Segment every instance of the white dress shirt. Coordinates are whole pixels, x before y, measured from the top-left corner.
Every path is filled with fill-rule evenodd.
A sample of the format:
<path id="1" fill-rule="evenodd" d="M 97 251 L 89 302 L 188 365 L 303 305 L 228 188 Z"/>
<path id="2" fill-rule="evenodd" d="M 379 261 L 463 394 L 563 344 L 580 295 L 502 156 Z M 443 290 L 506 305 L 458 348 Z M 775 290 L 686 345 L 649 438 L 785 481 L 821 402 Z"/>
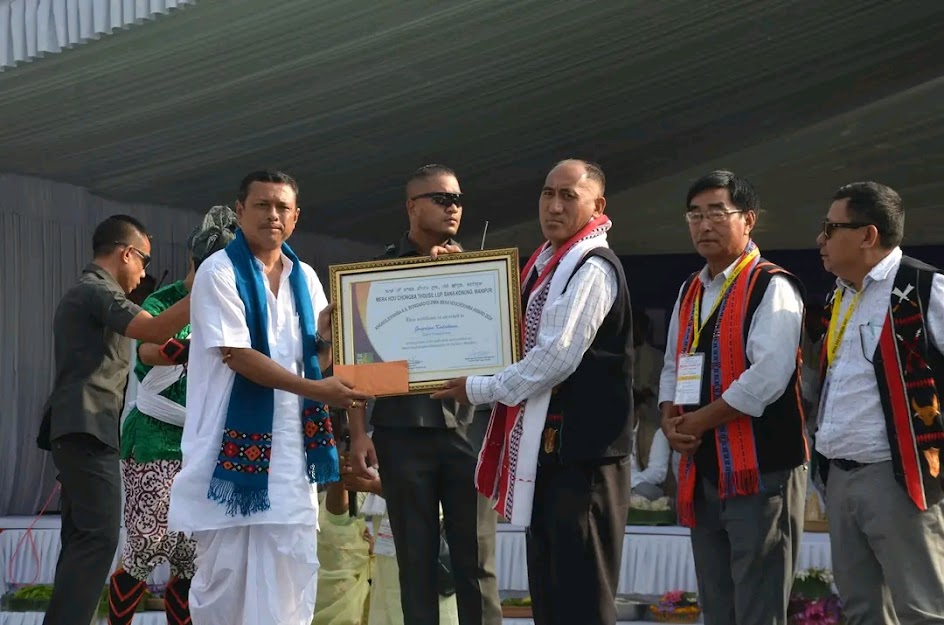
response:
<path id="1" fill-rule="evenodd" d="M 577 368 L 605 318 L 614 304 L 618 288 L 616 269 L 607 261 L 595 256 L 589 259 L 576 271 L 566 291 L 554 301 L 545 303 L 535 344 L 520 361 L 507 367 L 494 376 L 471 376 L 467 379 L 466 391 L 472 404 L 485 404 L 500 402 L 508 406 L 514 406 L 526 399 L 548 390 L 567 379 Z M 550 248 L 541 254 L 535 264 L 535 269 L 539 274 L 555 252 Z"/>
<path id="2" fill-rule="evenodd" d="M 197 272 L 191 293 L 191 322 L 192 332 L 188 371 L 187 413 L 182 440 L 183 466 L 173 483 L 168 524 L 172 530 L 189 532 L 259 524 L 309 524 L 314 529 L 318 510 L 317 487 L 308 481 L 301 419 L 302 397 L 280 390 L 274 390 L 273 434 L 268 489 L 270 509 L 247 516 L 228 516 L 225 505 L 206 497 L 219 453 L 230 394 L 236 373 L 223 363 L 220 347 L 252 348 L 243 302 L 236 291 L 234 267 L 227 253 L 221 250 L 205 260 Z M 268 337 L 272 360 L 293 373 L 303 375 L 301 330 L 289 279 L 293 263 L 284 254 L 278 297 L 266 286 Z M 302 262 L 316 316 L 328 304 L 323 289 L 313 269 Z"/>
<path id="3" fill-rule="evenodd" d="M 877 384 L 873 362 L 879 339 L 888 312 L 895 280 L 903 252 L 897 247 L 873 268 L 863 280 L 862 293 L 848 323 L 832 364 L 828 370 L 820 403 L 820 415 L 816 437 L 816 449 L 827 458 L 869 463 L 883 462 L 891 459 L 885 419 Z M 944 353 L 944 275 L 933 276 L 930 302 L 925 319 L 929 340 Z M 837 320 L 840 324 L 856 294 L 854 285 L 838 278 L 837 284 L 844 292 Z"/>
<path id="4" fill-rule="evenodd" d="M 756 417 L 762 416 L 765 409 L 783 395 L 795 370 L 802 326 L 804 305 L 799 291 L 787 277 L 775 274 L 771 278 L 765 293 L 754 314 L 747 337 L 746 354 L 750 365 L 722 395 L 722 399 L 738 412 Z M 680 303 L 684 293 L 680 290 L 670 321 L 659 392 L 659 402 L 675 402 L 676 384 L 676 355 L 678 336 Z M 700 323 L 704 323 L 710 314 L 725 281 L 735 269 L 738 261 L 736 261 L 712 279 L 706 265 L 698 276 L 704 286 L 700 310 Z M 708 375 L 707 366 L 702 375 Z"/>
<path id="5" fill-rule="evenodd" d="M 649 452 L 648 463 L 646 469 L 641 469 L 637 458 L 638 444 L 638 437 L 634 436 L 635 442 L 631 456 L 631 487 L 634 488 L 641 483 L 647 483 L 661 488 L 666 478 L 671 452 L 669 442 L 660 428 L 655 432 Z"/>

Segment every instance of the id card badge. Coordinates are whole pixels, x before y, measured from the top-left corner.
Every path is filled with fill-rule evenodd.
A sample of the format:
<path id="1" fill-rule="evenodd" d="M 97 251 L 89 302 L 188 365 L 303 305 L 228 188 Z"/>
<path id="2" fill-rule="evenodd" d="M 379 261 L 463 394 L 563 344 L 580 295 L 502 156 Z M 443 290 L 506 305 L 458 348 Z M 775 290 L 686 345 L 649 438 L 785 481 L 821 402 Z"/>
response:
<path id="1" fill-rule="evenodd" d="M 375 537 L 374 552 L 376 555 L 395 556 L 396 554 L 392 531 L 388 518 L 385 516 L 382 521 Z"/>
<path id="2" fill-rule="evenodd" d="M 675 404 L 679 406 L 701 405 L 702 378 L 704 370 L 705 353 L 700 353 L 681 355 L 678 362 L 675 397 Z"/>

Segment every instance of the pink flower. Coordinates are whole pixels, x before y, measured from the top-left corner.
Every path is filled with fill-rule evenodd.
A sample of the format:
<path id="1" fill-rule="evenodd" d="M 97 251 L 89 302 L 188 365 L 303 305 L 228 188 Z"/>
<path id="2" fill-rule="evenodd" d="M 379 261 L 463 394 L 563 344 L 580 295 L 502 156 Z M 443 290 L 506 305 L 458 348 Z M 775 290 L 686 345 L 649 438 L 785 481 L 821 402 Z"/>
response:
<path id="1" fill-rule="evenodd" d="M 676 603 L 681 602 L 683 596 L 683 592 L 679 590 L 666 593 L 663 597 L 663 601 L 672 603 Z"/>

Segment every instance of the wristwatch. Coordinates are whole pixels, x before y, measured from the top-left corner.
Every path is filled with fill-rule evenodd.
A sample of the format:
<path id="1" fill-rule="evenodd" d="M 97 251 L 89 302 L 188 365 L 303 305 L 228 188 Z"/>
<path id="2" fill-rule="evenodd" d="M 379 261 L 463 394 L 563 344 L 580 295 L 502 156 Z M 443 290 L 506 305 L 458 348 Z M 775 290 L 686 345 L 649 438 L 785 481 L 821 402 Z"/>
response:
<path id="1" fill-rule="evenodd" d="M 330 339 L 326 339 L 322 337 L 320 333 L 316 331 L 315 338 L 316 350 L 320 351 L 324 348 L 331 346 L 332 342 Z"/>

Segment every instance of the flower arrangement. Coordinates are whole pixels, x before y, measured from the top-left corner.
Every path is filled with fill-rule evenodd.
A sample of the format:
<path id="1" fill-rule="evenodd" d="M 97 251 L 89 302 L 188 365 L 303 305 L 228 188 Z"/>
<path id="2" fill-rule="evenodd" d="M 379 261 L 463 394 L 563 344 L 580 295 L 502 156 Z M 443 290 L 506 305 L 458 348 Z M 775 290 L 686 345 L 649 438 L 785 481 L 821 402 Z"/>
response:
<path id="1" fill-rule="evenodd" d="M 658 603 L 648 608 L 654 620 L 658 622 L 681 623 L 694 623 L 698 621 L 701 611 L 697 601 L 697 594 L 678 590 L 664 593 Z"/>
<path id="2" fill-rule="evenodd" d="M 841 625 L 847 623 L 842 613 L 840 598 L 833 592 L 832 585 L 833 579 L 830 570 L 813 568 L 799 573 L 795 577 L 788 609 L 789 625 Z"/>

